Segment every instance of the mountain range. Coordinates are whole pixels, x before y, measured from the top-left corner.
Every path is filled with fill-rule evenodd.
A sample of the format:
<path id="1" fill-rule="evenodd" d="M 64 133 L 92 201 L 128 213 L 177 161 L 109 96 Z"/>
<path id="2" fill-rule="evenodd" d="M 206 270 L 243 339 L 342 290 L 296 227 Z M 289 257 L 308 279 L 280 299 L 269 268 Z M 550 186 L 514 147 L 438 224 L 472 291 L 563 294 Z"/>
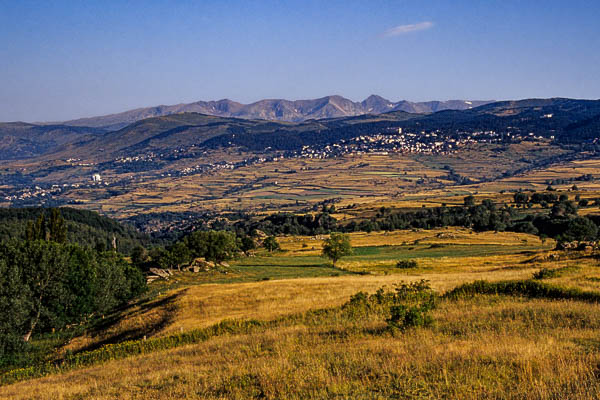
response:
<path id="1" fill-rule="evenodd" d="M 146 118 L 133 122 L 118 130 L 108 129 L 106 123 L 116 123 L 117 117 L 79 120 L 93 126 L 73 126 L 73 121 L 61 124 L 0 123 L 0 161 L 20 160 L 42 157 L 39 161 L 46 162 L 59 159 L 80 158 L 97 162 L 106 162 L 121 157 L 129 157 L 152 153 L 170 153 L 178 149 L 227 147 L 234 146 L 252 151 L 275 150 L 298 150 L 304 146 L 327 145 L 360 136 L 402 129 L 406 132 L 435 132 L 440 138 L 473 132 L 491 131 L 525 136 L 535 135 L 556 139 L 557 143 L 594 143 L 600 135 L 600 100 L 582 100 L 559 98 L 495 102 L 477 106 L 473 101 L 467 109 L 444 109 L 436 112 L 418 113 L 397 110 L 383 113 L 375 113 L 385 108 L 393 108 L 381 98 L 372 96 L 361 103 L 346 103 L 339 99 L 335 103 L 359 115 L 316 119 L 293 122 L 212 115 L 196 112 L 183 112 L 183 108 L 162 110 L 165 115 L 151 117 L 141 112 L 128 118 Z M 333 96 L 320 103 L 314 99 L 312 109 L 306 102 L 301 109 L 307 114 L 311 109 L 313 116 L 328 116 Z M 431 102 L 420 107 L 460 107 L 457 103 Z M 320 107 L 320 115 L 315 105 L 324 103 L 330 106 Z M 368 113 L 358 114 L 361 109 L 372 110 Z M 463 101 L 462 108 L 468 104 Z"/>
<path id="2" fill-rule="evenodd" d="M 430 113 L 445 110 L 464 110 L 490 103 L 493 101 L 470 100 L 459 100 L 416 102 L 405 101 L 393 102 L 376 95 L 372 95 L 360 102 L 354 102 L 341 96 L 334 95 L 316 99 L 304 100 L 267 99 L 248 104 L 243 104 L 227 99 L 215 101 L 199 101 L 187 104 L 165 105 L 135 109 L 115 114 L 65 121 L 60 124 L 72 126 L 82 126 L 98 128 L 109 130 L 117 130 L 140 120 L 174 114 L 192 112 L 216 116 L 279 121 L 298 122 L 315 119 L 347 117 L 368 114 L 379 114 L 394 111 L 403 111 L 411 113 Z"/>

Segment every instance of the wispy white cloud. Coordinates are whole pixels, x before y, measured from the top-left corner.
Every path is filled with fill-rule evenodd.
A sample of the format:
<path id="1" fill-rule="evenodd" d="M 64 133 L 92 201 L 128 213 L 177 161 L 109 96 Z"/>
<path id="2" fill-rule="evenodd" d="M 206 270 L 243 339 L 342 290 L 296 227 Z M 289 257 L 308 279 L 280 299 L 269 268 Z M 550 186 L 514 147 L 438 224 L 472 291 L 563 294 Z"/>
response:
<path id="1" fill-rule="evenodd" d="M 426 21 L 414 24 L 400 25 L 389 29 L 382 33 L 381 37 L 392 37 L 418 31 L 430 29 L 434 26 L 434 23 L 430 21 Z"/>

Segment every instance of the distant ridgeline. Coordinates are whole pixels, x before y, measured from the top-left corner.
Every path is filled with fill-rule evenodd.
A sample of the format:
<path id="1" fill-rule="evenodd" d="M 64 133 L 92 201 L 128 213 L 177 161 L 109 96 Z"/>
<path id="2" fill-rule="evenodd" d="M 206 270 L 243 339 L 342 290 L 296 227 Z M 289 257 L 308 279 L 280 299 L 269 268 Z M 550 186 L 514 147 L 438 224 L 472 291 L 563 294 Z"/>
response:
<path id="1" fill-rule="evenodd" d="M 239 132 L 232 132 L 208 139 L 203 144 L 208 147 L 225 147 L 236 145 L 252 150 L 261 150 L 269 147 L 280 150 L 295 150 L 303 146 L 329 144 L 363 135 L 391 132 L 390 128 L 402 128 L 407 132 L 435 132 L 444 137 L 453 137 L 460 134 L 488 131 L 511 133 L 523 136 L 532 135 L 546 137 L 554 137 L 558 143 L 567 144 L 590 143 L 600 136 L 600 101 L 564 99 L 531 99 L 518 101 L 495 102 L 467 110 L 449 110 L 428 114 L 410 114 L 402 112 L 395 112 L 379 115 L 379 120 L 368 115 L 364 116 L 317 121 L 322 125 L 316 129 L 301 129 L 293 130 L 286 127 L 282 127 L 271 132 L 263 132 L 240 128 Z"/>
<path id="2" fill-rule="evenodd" d="M 140 245 L 145 247 L 151 244 L 151 238 L 147 235 L 141 233 L 131 226 L 119 222 L 107 217 L 102 216 L 95 212 L 70 208 L 59 208 L 66 227 L 67 237 L 68 242 L 101 250 L 111 249 L 114 241 L 118 251 L 124 254 L 130 254 L 135 247 Z M 32 225 L 41 224 L 50 235 L 50 218 L 53 209 L 43 208 L 0 208 L 0 241 L 15 239 L 26 240 L 28 235 L 28 228 Z"/>
<path id="3" fill-rule="evenodd" d="M 66 159 L 75 153 L 84 159 L 98 161 L 98 167 L 112 169 L 119 173 L 153 170 L 184 156 L 197 157 L 196 151 L 235 147 L 245 150 L 261 152 L 269 150 L 299 152 L 305 147 L 330 145 L 369 135 L 397 135 L 402 131 L 420 140 L 433 141 L 462 138 L 472 135 L 491 135 L 504 142 L 542 137 L 552 139 L 555 144 L 568 146 L 577 145 L 577 149 L 600 151 L 600 100 L 582 100 L 555 98 L 496 102 L 469 109 L 447 110 L 424 114 L 395 111 L 374 115 L 367 114 L 359 116 L 305 120 L 301 122 L 291 122 L 211 116 L 192 112 L 143 119 L 122 127 L 117 131 L 105 131 L 101 129 L 63 125 L 43 126 L 19 123 L 0 123 L 0 160 L 12 160 L 53 154 L 54 159 Z M 2 176 L 10 185 L 32 185 L 32 175 L 15 172 Z M 160 159 L 138 160 L 134 163 L 116 163 L 115 159 L 146 155 L 150 153 L 165 154 Z M 55 168 L 70 169 L 73 165 L 62 165 Z M 179 149 L 196 149 L 188 154 Z"/>

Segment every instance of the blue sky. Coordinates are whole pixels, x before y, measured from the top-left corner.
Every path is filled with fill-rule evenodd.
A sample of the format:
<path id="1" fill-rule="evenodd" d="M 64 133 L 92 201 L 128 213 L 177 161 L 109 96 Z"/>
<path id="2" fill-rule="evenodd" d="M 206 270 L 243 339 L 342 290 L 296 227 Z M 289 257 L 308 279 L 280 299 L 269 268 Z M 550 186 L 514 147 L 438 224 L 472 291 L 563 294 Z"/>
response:
<path id="1" fill-rule="evenodd" d="M 0 121 L 46 121 L 105 114 L 145 106 L 227 98 L 246 103 L 265 98 L 314 98 L 336 93 L 357 101 L 375 93 L 392 100 L 505 99 L 548 97 L 600 98 L 600 1 L 519 1 L 515 0 L 377 1 L 328 0 L 278 1 L 54 1 L 0 0 Z"/>

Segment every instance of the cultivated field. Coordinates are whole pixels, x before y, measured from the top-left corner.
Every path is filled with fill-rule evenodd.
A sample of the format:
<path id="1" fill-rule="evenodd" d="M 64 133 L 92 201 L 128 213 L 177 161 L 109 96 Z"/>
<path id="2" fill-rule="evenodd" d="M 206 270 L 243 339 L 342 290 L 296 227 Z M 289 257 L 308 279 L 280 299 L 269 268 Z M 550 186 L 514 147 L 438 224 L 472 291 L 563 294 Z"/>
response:
<path id="1" fill-rule="evenodd" d="M 256 211 L 299 210 L 325 200 L 337 199 L 342 207 L 357 204 L 359 208 L 376 207 L 387 204 L 399 207 L 428 207 L 461 202 L 465 195 L 476 193 L 489 197 L 498 196 L 500 191 L 533 188 L 544 189 L 544 179 L 553 176 L 560 177 L 564 171 L 528 172 L 513 178 L 500 179 L 502 174 L 533 166 L 537 161 L 564 154 L 563 150 L 544 141 L 504 145 L 474 144 L 449 155 L 405 154 L 364 154 L 322 159 L 296 158 L 281 159 L 234 169 L 222 169 L 204 173 L 177 177 L 170 174 L 173 169 L 181 170 L 199 163 L 226 161 L 236 162 L 252 155 L 233 151 L 216 152 L 207 159 L 182 159 L 169 164 L 169 169 L 140 173 L 108 171 L 103 175 L 107 183 L 126 178 L 134 181 L 121 185 L 73 190 L 64 195 L 64 199 L 76 201 L 83 207 L 120 217 L 149 212 L 209 210 L 217 211 L 232 210 Z M 575 164 L 575 170 L 568 164 L 563 168 L 570 169 L 568 176 L 580 175 L 593 168 L 589 163 L 599 163 L 597 159 Z M 448 177 L 450 170 L 477 183 L 460 185 Z M 55 181 L 69 178 L 59 174 L 42 178 Z M 81 175 L 87 177 L 91 170 Z"/>

